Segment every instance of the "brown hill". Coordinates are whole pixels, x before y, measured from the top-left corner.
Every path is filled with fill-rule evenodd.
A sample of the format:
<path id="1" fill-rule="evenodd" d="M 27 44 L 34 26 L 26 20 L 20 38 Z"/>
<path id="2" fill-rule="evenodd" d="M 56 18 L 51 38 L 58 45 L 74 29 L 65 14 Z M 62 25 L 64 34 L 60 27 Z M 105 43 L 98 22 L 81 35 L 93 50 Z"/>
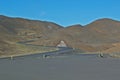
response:
<path id="1" fill-rule="evenodd" d="M 97 20 L 94 22 L 85 26 L 86 30 L 90 31 L 93 36 L 94 34 L 94 39 L 95 39 L 100 43 L 105 43 L 109 42 L 107 43 L 112 42 L 112 43 L 118 41 L 119 41 L 120 37 L 119 38 L 120 28 L 120 22 L 115 20 L 104 18 L 106 19 L 101 19 Z M 96 43 L 96 41 L 93 41 L 93 43 Z M 92 43 L 92 40 L 91 41 Z"/>
<path id="2" fill-rule="evenodd" d="M 14 18 L 8 17 L 1 15 L 0 18 L 0 54 L 7 54 L 11 53 L 10 54 L 16 53 L 20 54 L 18 53 L 28 52 L 26 51 L 31 52 L 29 51 L 33 52 L 28 48 L 30 47 L 26 47 L 26 48 L 25 50 L 25 46 L 20 44 L 20 45 L 15 42 L 17 42 L 21 41 L 36 40 L 42 37 L 46 37 L 46 34 L 53 32 L 58 29 L 62 28 L 63 27 L 51 22 L 41 21 L 31 20 L 19 18 Z"/>
<path id="3" fill-rule="evenodd" d="M 57 46 L 57 43 L 58 45 L 60 41 L 64 41 L 68 47 L 76 48 L 81 49 L 88 52 L 96 52 L 101 51 L 106 52 L 112 50 L 112 51 L 118 49 L 119 46 L 115 46 L 112 44 L 118 44 L 120 43 L 119 39 L 120 39 L 119 35 L 120 31 L 120 22 L 115 20 L 109 19 L 106 18 L 97 20 L 87 25 L 83 26 L 79 25 L 80 24 L 69 26 L 64 28 L 61 26 L 57 24 L 50 22 L 44 21 L 32 20 L 20 18 L 13 18 L 0 15 L 0 33 L 1 39 L 0 44 L 5 45 L 6 45 L 6 44 L 10 46 L 12 45 L 11 42 L 15 43 L 21 41 L 31 41 L 32 39 L 32 42 L 28 42 L 29 44 L 33 44 L 47 46 Z M 15 47 L 13 46 L 12 46 L 13 48 L 9 48 L 10 51 Z M 9 50 L 5 46 L 5 50 Z M 3 46 L 0 46 L 1 50 Z M 117 49 L 113 49 L 114 46 Z"/>
<path id="4" fill-rule="evenodd" d="M 105 18 L 107 19 L 100 19 L 85 26 L 84 27 L 80 25 L 76 25 L 70 26 L 69 27 L 60 29 L 54 33 L 50 34 L 47 40 L 42 38 L 40 38 L 42 39 L 36 42 L 32 42 L 35 44 L 39 44 L 38 43 L 42 45 L 56 46 L 61 40 L 65 41 L 68 46 L 70 47 L 77 48 L 81 49 L 85 51 L 103 51 L 107 49 L 112 48 L 114 43 L 119 43 L 120 41 L 119 42 L 120 37 L 119 36 L 120 29 L 119 25 L 120 27 L 120 23 L 119 21 L 111 20 L 113 19 L 109 19 Z M 43 43 L 40 41 L 44 41 Z"/>

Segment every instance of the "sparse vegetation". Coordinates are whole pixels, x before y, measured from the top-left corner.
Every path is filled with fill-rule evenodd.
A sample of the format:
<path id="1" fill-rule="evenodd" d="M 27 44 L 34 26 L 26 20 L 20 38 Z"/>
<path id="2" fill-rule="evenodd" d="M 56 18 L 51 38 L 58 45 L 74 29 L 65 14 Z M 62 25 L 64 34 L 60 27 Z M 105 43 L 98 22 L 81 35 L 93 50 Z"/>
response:
<path id="1" fill-rule="evenodd" d="M 106 18 L 97 20 L 89 24 L 84 26 L 80 25 L 75 25 L 69 26 L 65 28 L 61 26 L 54 23 L 45 21 L 31 20 L 20 18 L 13 18 L 0 15 L 0 55 L 9 55 L 14 54 L 18 55 L 25 54 L 38 53 L 46 51 L 56 50 L 56 48 L 51 47 L 42 47 L 45 46 L 57 46 L 60 41 L 64 41 L 68 47 L 73 47 L 71 48 L 79 49 L 85 52 L 93 52 L 95 53 L 99 51 L 107 53 L 118 52 L 120 52 L 120 39 L 119 35 L 120 31 L 120 21 L 109 19 Z M 19 41 L 29 41 L 28 43 L 33 45 L 26 45 L 17 43 L 17 42 L 21 42 Z M 32 46 L 34 45 L 40 45 L 42 46 Z"/>
<path id="2" fill-rule="evenodd" d="M 10 44 L 8 47 L 10 47 L 10 50 L 8 49 L 7 48 L 5 52 L 0 52 L 1 53 L 2 53 L 0 56 L 3 57 L 10 57 L 11 55 L 14 56 L 27 55 L 32 54 L 36 54 L 41 53 L 54 51 L 58 50 L 58 48 L 52 47 L 36 46 L 34 45 L 27 45 L 15 43 Z"/>

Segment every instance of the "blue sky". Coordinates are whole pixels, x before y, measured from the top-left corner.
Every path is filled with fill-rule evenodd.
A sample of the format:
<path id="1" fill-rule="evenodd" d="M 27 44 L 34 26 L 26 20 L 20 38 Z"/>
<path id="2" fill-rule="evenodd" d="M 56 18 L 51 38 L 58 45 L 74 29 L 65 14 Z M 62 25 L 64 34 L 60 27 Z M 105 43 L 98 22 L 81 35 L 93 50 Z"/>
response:
<path id="1" fill-rule="evenodd" d="M 63 26 L 67 26 L 75 24 L 79 24 L 84 25 L 89 23 L 97 19 L 102 18 L 110 18 L 118 20 L 120 20 L 120 0 L 0 0 L 0 14 L 3 15 L 14 17 L 20 17 L 32 19 L 38 20 L 49 21 L 57 23 Z"/>

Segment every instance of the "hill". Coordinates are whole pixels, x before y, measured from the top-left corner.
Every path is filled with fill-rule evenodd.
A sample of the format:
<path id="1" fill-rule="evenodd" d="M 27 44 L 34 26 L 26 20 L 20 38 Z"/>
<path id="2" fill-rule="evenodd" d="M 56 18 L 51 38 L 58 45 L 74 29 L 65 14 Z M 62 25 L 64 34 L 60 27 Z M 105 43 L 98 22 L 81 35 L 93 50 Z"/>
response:
<path id="1" fill-rule="evenodd" d="M 120 46 L 116 46 L 113 44 L 120 44 L 120 35 L 119 37 L 120 29 L 120 21 L 118 21 L 106 18 L 102 19 L 99 19 L 91 23 L 84 26 L 78 24 L 66 27 L 64 27 L 52 22 L 44 21 L 32 20 L 21 18 L 14 18 L 8 17 L 1 15 L 0 18 L 0 39 L 1 37 L 0 44 L 4 46 L 0 46 L 0 49 L 4 48 L 7 52 L 7 50 L 13 50 L 12 49 L 10 46 L 9 49 L 4 45 L 9 45 L 9 46 L 14 45 L 9 43 L 14 43 L 14 44 L 21 41 L 26 41 L 27 43 L 28 44 L 46 46 L 56 46 L 62 41 L 64 41 L 67 46 L 70 47 L 83 50 L 83 51 L 90 52 L 100 52 L 98 51 L 105 52 L 115 52 L 115 49 L 118 53 L 120 51 L 118 47 Z M 5 53 L 1 50 L 0 54 L 1 52 Z M 15 46 L 11 46 L 13 47 Z M 119 50 L 116 50 L 117 49 Z"/>
<path id="2" fill-rule="evenodd" d="M 104 50 L 112 48 L 114 43 L 119 43 L 120 41 L 119 42 L 120 36 L 119 38 L 120 26 L 120 22 L 115 20 L 104 18 L 106 19 L 100 19 L 93 22 L 87 25 L 83 26 L 79 25 L 75 25 L 60 29 L 53 33 L 49 35 L 48 39 L 41 38 L 41 40 L 34 42 L 32 43 L 37 44 L 45 45 L 55 46 L 62 40 L 66 42 L 66 43 L 69 47 L 81 49 L 88 52 L 104 51 Z M 43 41 L 45 42 L 40 42 Z"/>
<path id="3" fill-rule="evenodd" d="M 40 49 L 38 50 L 34 49 L 36 50 L 31 50 L 35 47 L 32 46 L 32 47 L 22 45 L 17 43 L 18 42 L 25 41 L 36 40 L 42 37 L 46 37 L 46 34 L 53 32 L 58 29 L 61 28 L 62 28 L 62 27 L 56 24 L 51 22 L 41 21 L 30 20 L 21 18 L 14 18 L 8 17 L 1 15 L 0 16 L 0 54 L 3 55 L 8 54 L 6 55 L 12 54 L 16 54 L 29 53 L 33 52 L 37 53 L 43 51 L 41 52 L 45 52 Z M 49 50 L 48 47 L 46 50 L 50 51 Z"/>

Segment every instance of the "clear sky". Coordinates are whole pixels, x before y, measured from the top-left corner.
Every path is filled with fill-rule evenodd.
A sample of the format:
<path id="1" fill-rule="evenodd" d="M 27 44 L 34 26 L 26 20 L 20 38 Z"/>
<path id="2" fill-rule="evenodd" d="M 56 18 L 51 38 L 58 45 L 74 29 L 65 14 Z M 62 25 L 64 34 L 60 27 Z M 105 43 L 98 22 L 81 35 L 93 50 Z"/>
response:
<path id="1" fill-rule="evenodd" d="M 14 17 L 20 17 L 32 19 L 38 20 L 49 21 L 57 23 L 64 26 L 68 26 L 74 24 L 79 24 L 84 25 L 89 23 L 97 19 L 102 18 L 110 18 L 118 20 L 120 20 L 120 0 L 0 0 L 0 14 L 3 15 Z"/>

